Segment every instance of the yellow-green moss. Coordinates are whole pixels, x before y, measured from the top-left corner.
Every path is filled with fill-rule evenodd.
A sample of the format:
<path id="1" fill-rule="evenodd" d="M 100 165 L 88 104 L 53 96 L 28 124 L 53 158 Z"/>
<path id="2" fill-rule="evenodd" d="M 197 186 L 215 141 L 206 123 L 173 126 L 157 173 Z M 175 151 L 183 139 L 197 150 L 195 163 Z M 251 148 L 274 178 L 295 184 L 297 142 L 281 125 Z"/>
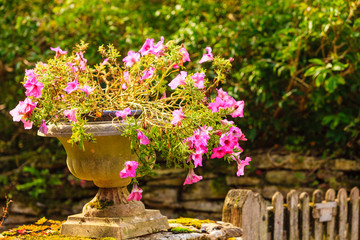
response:
<path id="1" fill-rule="evenodd" d="M 169 220 L 169 223 L 177 223 L 181 224 L 185 226 L 192 226 L 200 230 L 202 222 L 203 223 L 214 223 L 216 222 L 208 219 L 206 220 L 202 220 L 190 218 L 179 218 L 177 219 Z"/>
<path id="2" fill-rule="evenodd" d="M 114 205 L 113 201 L 102 200 L 98 200 L 97 198 L 97 200 L 93 202 L 89 202 L 88 205 L 89 207 L 99 209 L 104 209 L 108 207 L 109 206 L 110 206 Z"/>
<path id="3" fill-rule="evenodd" d="M 178 227 L 172 227 L 174 228 L 170 228 L 170 231 L 174 233 L 190 233 L 195 231 L 188 228 Z"/>

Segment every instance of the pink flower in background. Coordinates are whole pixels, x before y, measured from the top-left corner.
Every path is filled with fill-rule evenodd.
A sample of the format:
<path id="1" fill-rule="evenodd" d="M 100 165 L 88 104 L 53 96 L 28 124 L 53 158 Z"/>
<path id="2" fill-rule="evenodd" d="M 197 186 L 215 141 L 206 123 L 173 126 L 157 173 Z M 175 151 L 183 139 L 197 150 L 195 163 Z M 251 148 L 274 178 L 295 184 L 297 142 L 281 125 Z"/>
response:
<path id="1" fill-rule="evenodd" d="M 149 70 L 145 70 L 143 76 L 142 75 L 141 80 L 144 80 L 152 77 L 154 74 L 155 69 L 152 67 L 151 66 Z"/>
<path id="2" fill-rule="evenodd" d="M 69 95 L 72 92 L 76 91 L 79 87 L 79 84 L 77 79 L 75 77 L 75 80 L 71 82 L 67 83 L 67 87 L 64 89 Z"/>
<path id="3" fill-rule="evenodd" d="M 78 89 L 86 93 L 86 95 L 90 95 L 92 92 L 93 94 L 93 92 L 95 88 L 91 88 L 90 86 L 86 85 L 84 85 L 83 88 Z"/>
<path id="4" fill-rule="evenodd" d="M 212 113 L 217 112 L 218 112 L 220 108 L 224 108 L 225 104 L 225 103 L 221 98 L 217 97 L 216 97 L 214 101 L 215 102 L 209 103 L 208 107 L 211 111 Z"/>
<path id="5" fill-rule="evenodd" d="M 193 168 L 191 168 L 190 167 L 189 172 L 187 176 L 183 185 L 190 184 L 192 184 L 200 181 L 204 177 L 196 175 L 194 172 Z"/>
<path id="6" fill-rule="evenodd" d="M 194 81 L 194 86 L 200 89 L 203 89 L 205 87 L 204 84 L 204 80 L 205 74 L 203 73 L 196 73 L 192 76 L 191 77 Z"/>
<path id="7" fill-rule="evenodd" d="M 244 101 L 238 101 L 237 103 L 236 101 L 235 107 L 235 111 L 232 113 L 230 115 L 235 118 L 236 117 L 244 117 L 243 113 L 244 107 Z"/>
<path id="8" fill-rule="evenodd" d="M 107 58 L 105 58 L 101 64 L 102 65 L 103 65 L 107 64 L 109 59 Z"/>
<path id="9" fill-rule="evenodd" d="M 54 48 L 50 47 L 51 50 L 56 52 L 56 58 L 62 55 L 63 55 L 67 54 L 67 51 L 64 51 L 59 48 L 61 47 L 58 47 Z"/>
<path id="10" fill-rule="evenodd" d="M 82 52 L 77 52 L 76 54 L 77 58 L 76 59 L 79 65 L 79 67 L 81 71 L 85 71 L 86 69 L 86 65 L 87 61 L 86 57 L 85 59 Z"/>
<path id="11" fill-rule="evenodd" d="M 223 119 L 222 121 L 221 119 L 221 123 L 225 125 L 235 124 L 234 123 L 233 121 L 228 121 L 227 119 Z"/>
<path id="12" fill-rule="evenodd" d="M 165 99 L 166 97 L 166 93 L 165 91 L 160 99 Z"/>
<path id="13" fill-rule="evenodd" d="M 164 44 L 163 46 L 164 38 L 165 37 L 161 36 L 161 40 L 154 45 L 151 51 L 151 53 L 157 56 L 165 55 L 163 51 L 167 48 L 166 47 Z"/>
<path id="14" fill-rule="evenodd" d="M 76 65 L 72 63 L 68 63 L 70 62 L 66 63 L 67 67 L 68 65 L 74 74 L 75 73 L 79 71 L 78 67 Z"/>
<path id="15" fill-rule="evenodd" d="M 76 113 L 77 109 L 72 109 L 70 110 L 65 110 L 64 109 L 63 114 L 70 120 L 68 121 L 75 122 L 77 121 L 76 117 Z"/>
<path id="16" fill-rule="evenodd" d="M 187 76 L 187 72 L 185 71 L 181 71 L 179 75 L 172 80 L 168 85 L 172 90 L 176 89 L 179 85 L 186 85 L 185 81 Z"/>
<path id="17" fill-rule="evenodd" d="M 230 133 L 234 136 L 238 138 L 239 140 L 243 141 L 247 141 L 246 137 L 245 136 L 242 132 L 238 127 L 232 126 L 229 130 Z"/>
<path id="18" fill-rule="evenodd" d="M 138 166 L 138 162 L 134 161 L 129 161 L 125 162 L 125 168 L 120 172 L 120 176 L 121 178 L 132 177 L 136 177 L 136 169 Z"/>
<path id="19" fill-rule="evenodd" d="M 200 60 L 199 63 L 202 64 L 203 62 L 212 61 L 214 59 L 213 56 L 211 47 L 206 47 L 207 54 L 204 54 Z"/>
<path id="20" fill-rule="evenodd" d="M 137 132 L 137 139 L 141 140 L 140 141 L 140 144 L 146 145 L 149 144 L 149 140 L 143 132 L 139 130 L 137 130 L 138 134 Z"/>
<path id="21" fill-rule="evenodd" d="M 191 157 L 194 162 L 194 164 L 195 168 L 199 166 L 202 166 L 202 153 L 194 153 L 196 154 L 192 154 Z"/>
<path id="22" fill-rule="evenodd" d="M 41 92 L 44 87 L 44 85 L 40 82 L 37 81 L 36 77 L 30 77 L 26 82 L 24 85 L 24 86 L 26 89 L 26 96 L 34 96 L 36 98 L 40 98 L 41 96 Z"/>
<path id="23" fill-rule="evenodd" d="M 251 158 L 250 157 L 246 157 L 245 160 L 240 160 L 240 158 L 236 159 L 236 161 L 238 165 L 237 177 L 238 176 L 243 176 L 244 174 L 244 170 L 245 166 L 249 165 L 249 163 L 251 160 Z"/>
<path id="24" fill-rule="evenodd" d="M 182 111 L 182 106 L 179 110 L 175 110 L 172 112 L 173 118 L 171 124 L 175 126 L 178 125 L 182 124 L 181 123 L 181 120 L 185 118 L 185 116 L 183 112 Z"/>
<path id="25" fill-rule="evenodd" d="M 180 54 L 181 52 L 182 58 L 183 59 L 181 59 L 179 64 L 182 66 L 184 62 L 189 62 L 191 61 L 189 55 L 189 54 L 185 48 L 186 47 L 183 47 L 179 49 Z M 177 64 L 173 65 L 174 70 L 175 69 L 177 69 L 180 67 L 178 66 L 180 65 Z"/>
<path id="26" fill-rule="evenodd" d="M 140 53 L 135 52 L 133 51 L 129 51 L 127 56 L 124 59 L 123 57 L 123 62 L 125 62 L 127 67 L 131 67 L 134 63 L 139 61 L 140 57 Z"/>
<path id="27" fill-rule="evenodd" d="M 124 121 L 127 117 L 127 116 L 131 115 L 131 109 L 128 107 L 123 110 L 119 111 L 118 111 L 114 114 L 116 114 L 116 117 L 121 117 Z"/>
<path id="28" fill-rule="evenodd" d="M 47 134 L 48 130 L 48 128 L 45 122 L 45 120 L 41 120 L 41 124 L 39 130 L 41 133 L 46 134 Z"/>
<path id="29" fill-rule="evenodd" d="M 129 195 L 127 199 L 128 201 L 137 200 L 135 201 L 140 201 L 142 197 L 142 192 L 144 191 L 140 188 L 138 186 L 135 182 L 133 185 L 133 187 L 132 191 Z"/>
<path id="30" fill-rule="evenodd" d="M 144 56 L 152 52 L 152 51 L 154 47 L 154 39 L 146 39 L 145 43 L 143 45 L 139 51 L 140 52 L 142 56 Z"/>

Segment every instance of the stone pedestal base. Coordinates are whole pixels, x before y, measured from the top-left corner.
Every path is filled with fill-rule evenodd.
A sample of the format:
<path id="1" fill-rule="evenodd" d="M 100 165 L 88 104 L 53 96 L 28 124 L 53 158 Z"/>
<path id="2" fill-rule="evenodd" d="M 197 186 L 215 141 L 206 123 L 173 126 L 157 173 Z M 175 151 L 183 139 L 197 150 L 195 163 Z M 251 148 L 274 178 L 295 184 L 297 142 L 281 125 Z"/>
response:
<path id="1" fill-rule="evenodd" d="M 112 237 L 118 239 L 127 239 L 161 231 L 169 229 L 168 218 L 160 214 L 160 210 L 145 210 L 145 212 L 131 217 L 108 218 L 104 217 L 86 217 L 82 214 L 78 214 L 69 216 L 66 222 L 62 224 L 61 231 L 61 235 L 88 237 L 95 238 Z"/>

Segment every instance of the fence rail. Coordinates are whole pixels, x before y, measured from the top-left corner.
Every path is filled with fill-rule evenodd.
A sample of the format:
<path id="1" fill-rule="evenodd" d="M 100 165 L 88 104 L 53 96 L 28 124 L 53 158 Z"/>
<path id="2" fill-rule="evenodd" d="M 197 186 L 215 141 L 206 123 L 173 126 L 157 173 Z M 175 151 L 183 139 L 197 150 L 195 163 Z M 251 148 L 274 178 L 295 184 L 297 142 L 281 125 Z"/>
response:
<path id="1" fill-rule="evenodd" d="M 243 228 L 243 240 L 325 240 L 359 240 L 359 189 L 356 187 L 350 190 L 350 194 L 343 188 L 336 193 L 334 189 L 328 189 L 324 196 L 321 190 L 315 190 L 311 196 L 305 192 L 301 193 L 295 190 L 291 190 L 287 195 L 285 200 L 281 193 L 277 192 L 273 195 L 271 204 L 266 202 L 258 193 L 254 193 L 250 190 L 236 189 L 229 191 L 224 204 L 222 220 Z"/>

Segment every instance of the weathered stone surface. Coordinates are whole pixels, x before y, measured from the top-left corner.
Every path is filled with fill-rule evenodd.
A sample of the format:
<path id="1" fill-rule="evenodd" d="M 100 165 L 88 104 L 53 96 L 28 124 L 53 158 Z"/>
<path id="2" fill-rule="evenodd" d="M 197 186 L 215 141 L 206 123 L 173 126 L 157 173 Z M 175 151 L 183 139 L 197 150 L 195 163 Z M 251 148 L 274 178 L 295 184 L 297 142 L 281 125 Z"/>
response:
<path id="1" fill-rule="evenodd" d="M 178 195 L 178 189 L 176 188 L 149 188 L 148 191 L 143 194 L 143 198 L 142 200 L 146 203 L 151 202 L 155 203 L 159 203 L 163 206 L 169 206 L 174 204 L 177 203 Z"/>
<path id="2" fill-rule="evenodd" d="M 156 187 L 157 186 L 166 187 L 170 186 L 171 187 L 178 187 L 182 186 L 185 179 L 184 177 L 174 177 L 172 178 L 160 179 L 148 181 L 146 185 L 148 186 L 152 186 Z"/>
<path id="3" fill-rule="evenodd" d="M 180 168 L 174 169 L 165 168 L 163 169 L 158 169 L 154 170 L 154 172 L 156 175 L 151 177 L 151 179 L 157 179 L 168 178 L 170 176 L 179 176 L 186 177 L 186 173 L 187 174 L 185 170 Z"/>
<path id="4" fill-rule="evenodd" d="M 188 210 L 204 211 L 211 212 L 222 212 L 223 204 L 224 204 L 223 200 L 221 201 L 209 201 L 201 200 L 199 201 L 185 201 L 183 204 L 184 208 Z"/>
<path id="5" fill-rule="evenodd" d="M 61 226 L 61 234 L 71 236 L 78 236 L 95 238 L 112 237 L 118 239 L 128 239 L 141 236 L 152 233 L 167 230 L 169 227 L 168 221 L 166 217 L 162 216 L 158 210 L 146 210 L 144 213 L 130 217 L 112 218 L 86 217 L 82 214 L 78 214 L 69 216 L 67 221 Z"/>
<path id="6" fill-rule="evenodd" d="M 10 206 L 10 211 L 11 213 L 15 213 L 27 215 L 37 216 L 40 212 L 38 209 L 34 209 L 31 207 L 25 205 L 25 203 L 17 202 L 13 202 Z"/>
<path id="7" fill-rule="evenodd" d="M 226 186 L 225 181 L 222 181 L 217 179 L 213 179 L 211 180 L 204 180 L 188 186 L 185 186 L 185 188 L 181 196 L 182 200 L 189 200 L 210 199 L 224 199 L 226 195 L 229 188 L 229 187 Z"/>
<path id="8" fill-rule="evenodd" d="M 3 224 L 5 225 L 3 226 L 10 225 L 22 225 L 24 224 L 33 222 L 38 220 L 38 217 L 29 217 L 31 216 L 20 215 L 10 214 L 5 220 Z"/>
<path id="9" fill-rule="evenodd" d="M 324 162 L 320 159 L 313 157 L 305 156 L 301 156 L 294 154 L 288 154 L 286 155 L 267 153 L 252 156 L 252 160 L 251 164 L 258 169 L 277 169 L 279 168 L 295 170 L 311 170 L 320 168 Z"/>
<path id="10" fill-rule="evenodd" d="M 262 189 L 261 194 L 265 199 L 271 199 L 274 194 L 278 191 L 279 191 L 279 188 L 277 186 L 273 186 L 274 185 L 270 186 L 266 186 Z"/>
<path id="11" fill-rule="evenodd" d="M 334 161 L 333 159 L 333 164 L 329 164 L 330 169 L 334 170 L 343 171 L 359 171 L 360 169 L 360 162 L 353 160 L 339 159 L 335 159 Z"/>
<path id="12" fill-rule="evenodd" d="M 261 179 L 260 178 L 250 177 L 239 177 L 227 176 L 226 179 L 226 184 L 228 185 L 245 186 L 253 186 L 257 185 L 261 183 Z"/>
<path id="13" fill-rule="evenodd" d="M 272 183 L 270 184 L 289 185 L 295 185 L 298 183 L 302 183 L 310 181 L 316 177 L 312 176 L 311 178 L 307 176 L 305 172 L 297 172 L 282 170 L 272 170 L 274 171 L 269 171 L 267 172 L 265 177 L 267 182 Z"/>
<path id="14" fill-rule="evenodd" d="M 229 223 L 218 222 L 214 223 L 202 223 L 200 231 L 196 230 L 192 233 L 177 233 L 177 234 L 170 232 L 162 232 L 148 235 L 137 238 L 132 238 L 132 240 L 201 240 L 225 240 L 230 238 L 236 240 L 241 240 L 242 232 L 240 228 L 236 227 Z M 184 229 L 189 227 L 176 223 L 170 223 L 170 228 L 175 227 L 182 226 Z"/>

